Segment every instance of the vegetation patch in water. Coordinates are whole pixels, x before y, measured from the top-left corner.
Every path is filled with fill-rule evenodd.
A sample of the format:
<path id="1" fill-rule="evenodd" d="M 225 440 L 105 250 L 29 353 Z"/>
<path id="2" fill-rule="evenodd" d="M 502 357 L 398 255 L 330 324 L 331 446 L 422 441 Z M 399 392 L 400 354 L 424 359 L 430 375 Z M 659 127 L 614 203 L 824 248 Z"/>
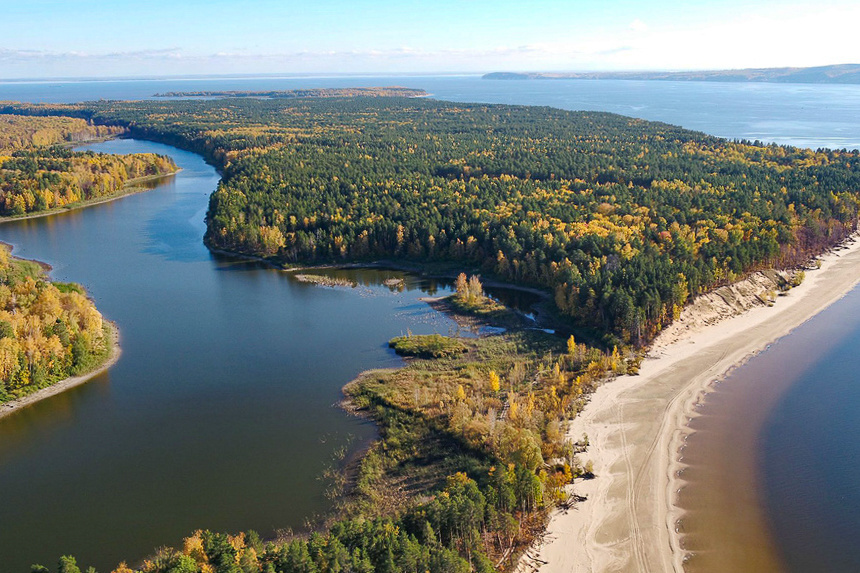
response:
<path id="1" fill-rule="evenodd" d="M 463 353 L 468 351 L 467 347 L 459 340 L 437 334 L 429 335 L 412 335 L 396 337 L 389 341 L 389 347 L 393 348 L 397 354 L 404 356 L 412 356 L 424 358 L 441 358 Z"/>
<path id="2" fill-rule="evenodd" d="M 315 284 L 320 286 L 337 287 L 356 287 L 357 283 L 351 280 L 342 278 L 323 275 L 303 274 L 297 274 L 293 276 L 300 282 Z"/>

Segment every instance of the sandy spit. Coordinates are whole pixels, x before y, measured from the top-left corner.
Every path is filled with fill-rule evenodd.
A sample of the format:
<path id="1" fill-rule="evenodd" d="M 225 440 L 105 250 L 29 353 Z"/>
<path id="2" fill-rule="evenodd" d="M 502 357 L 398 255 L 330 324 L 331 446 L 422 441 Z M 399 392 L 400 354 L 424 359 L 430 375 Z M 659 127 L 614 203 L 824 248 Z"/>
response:
<path id="1" fill-rule="evenodd" d="M 580 460 L 593 462 L 596 478 L 573 485 L 575 495 L 586 497 L 569 510 L 554 513 L 542 542 L 527 552 L 517 569 L 545 573 L 616 572 L 683 572 L 684 555 L 675 526 L 682 513 L 675 505 L 675 493 L 683 484 L 677 473 L 682 467 L 680 449 L 689 433 L 688 423 L 702 397 L 727 373 L 849 292 L 860 280 L 860 242 L 854 240 L 822 257 L 820 269 L 807 271 L 804 283 L 775 299 L 773 306 L 758 305 L 735 316 L 718 320 L 687 320 L 694 326 L 668 330 L 656 341 L 638 376 L 623 376 L 599 388 L 581 414 L 570 424 L 569 437 L 579 439 L 586 432 L 591 444 Z"/>
<path id="2" fill-rule="evenodd" d="M 112 347 L 111 352 L 107 360 L 93 371 L 77 376 L 67 378 L 22 398 L 8 402 L 0 404 L 0 419 L 34 403 L 44 399 L 58 394 L 88 381 L 111 368 L 118 360 L 121 354 L 121 347 L 119 341 L 119 331 L 114 324 L 110 322 L 112 339 L 111 343 Z"/>

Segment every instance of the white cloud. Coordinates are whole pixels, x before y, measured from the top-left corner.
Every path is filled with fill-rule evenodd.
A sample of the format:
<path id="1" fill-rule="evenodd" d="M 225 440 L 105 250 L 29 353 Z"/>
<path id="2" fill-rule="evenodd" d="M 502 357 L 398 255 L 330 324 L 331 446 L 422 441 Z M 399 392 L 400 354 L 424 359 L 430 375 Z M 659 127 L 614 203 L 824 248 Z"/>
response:
<path id="1" fill-rule="evenodd" d="M 0 49 L 0 60 L 17 61 L 37 60 L 50 61 L 73 60 L 104 59 L 146 59 L 183 58 L 181 50 L 177 48 L 131 51 L 122 51 L 103 53 L 92 53 L 76 51 L 60 52 L 55 52 L 36 50 L 26 50 Z"/>
<path id="2" fill-rule="evenodd" d="M 546 41 L 527 43 L 514 42 L 465 48 L 448 47 L 436 49 L 410 45 L 395 47 L 378 46 L 371 49 L 328 49 L 275 52 L 257 51 L 214 51 L 210 53 L 195 53 L 176 47 L 158 49 L 96 53 L 0 49 L 0 77 L 174 75 L 228 73 L 440 72 L 474 72 L 504 70 L 636 70 L 717 69 L 751 67 L 799 66 L 860 62 L 860 45 L 854 39 L 856 22 L 860 21 L 859 4 L 839 7 L 790 7 L 779 11 L 751 10 L 741 14 L 723 14 L 720 19 L 710 18 L 685 27 L 673 27 L 664 22 L 645 22 L 637 19 L 614 30 L 584 29 L 574 35 L 548 36 Z"/>
<path id="3" fill-rule="evenodd" d="M 648 31 L 649 27 L 646 23 L 641 20 L 637 18 L 629 24 L 628 29 L 635 32 L 644 32 Z"/>

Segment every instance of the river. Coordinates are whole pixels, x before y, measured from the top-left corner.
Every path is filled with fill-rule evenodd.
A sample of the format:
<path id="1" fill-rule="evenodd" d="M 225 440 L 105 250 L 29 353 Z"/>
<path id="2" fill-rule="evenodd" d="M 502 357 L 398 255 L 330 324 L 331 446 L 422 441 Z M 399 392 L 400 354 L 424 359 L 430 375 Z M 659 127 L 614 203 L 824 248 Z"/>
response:
<path id="1" fill-rule="evenodd" d="M 360 283 L 356 288 L 325 288 L 297 282 L 288 274 L 251 263 L 213 256 L 202 244 L 206 206 L 219 178 L 215 170 L 196 155 L 152 142 L 119 140 L 88 146 L 95 151 L 167 153 L 183 169 L 153 190 L 73 212 L 0 225 L 0 239 L 14 245 L 16 255 L 51 263 L 53 279 L 82 282 L 104 315 L 119 324 L 123 354 L 117 365 L 91 382 L 38 403 L 0 421 L 0 572 L 25 572 L 34 561 L 52 565 L 61 554 L 75 554 L 81 562 L 108 571 L 122 559 L 139 560 L 160 545 L 175 545 L 195 528 L 234 531 L 252 528 L 267 536 L 279 528 L 300 528 L 306 519 L 328 508 L 320 475 L 340 447 L 365 441 L 374 434 L 371 425 L 349 416 L 336 407 L 341 387 L 361 370 L 401 364 L 385 342 L 404 333 L 454 332 L 456 324 L 417 299 L 438 286 L 398 272 L 368 270 L 343 273 Z M 389 276 L 406 280 L 402 293 L 380 284 Z"/>
<path id="2" fill-rule="evenodd" d="M 195 155 L 147 142 L 116 141 L 94 147 L 112 152 L 157 151 L 171 154 L 184 170 L 155 190 L 81 211 L 0 226 L 0 239 L 16 245 L 16 254 L 54 264 L 55 279 L 83 282 L 105 315 L 120 325 L 124 356 L 105 376 L 0 421 L 0 572 L 26 570 L 31 562 L 53 563 L 62 552 L 106 570 L 120 559 L 138 559 L 159 545 L 174 544 L 196 527 L 233 531 L 253 527 L 266 534 L 280 527 L 299 527 L 308 516 L 325 509 L 324 486 L 316 477 L 352 435 L 354 444 L 372 436 L 372 428 L 332 407 L 344 382 L 364 368 L 392 366 L 400 362 L 384 347 L 387 339 L 406 330 L 444 333 L 456 327 L 416 299 L 437 286 L 394 272 L 356 271 L 357 289 L 326 289 L 293 282 L 287 274 L 211 255 L 201 244 L 207 196 L 217 184 L 217 174 Z M 688 510 L 686 544 L 698 553 L 691 561 L 698 571 L 707 569 L 707 556 L 740 548 L 755 562 L 757 544 L 771 545 L 783 568 L 790 571 L 860 571 L 855 538 L 860 534 L 860 385 L 855 382 L 857 348 L 860 347 L 860 291 L 856 291 L 737 371 L 706 399 L 684 452 L 689 484 L 680 503 Z M 482 81 L 479 77 L 318 77 L 0 83 L 0 100 L 70 101 L 150 98 L 156 91 L 253 89 L 401 85 L 426 89 L 440 99 L 611 111 L 724 136 L 803 146 L 860 149 L 860 86 L 638 81 Z M 756 503 L 765 527 L 750 535 L 737 504 Z M 388 275 L 406 278 L 405 292 L 393 292 L 378 283 Z M 709 491 L 711 508 L 732 497 L 721 513 L 707 513 Z M 817 328 L 838 323 L 839 328 L 825 336 Z M 695 520 L 711 522 L 697 537 Z M 755 487 L 758 498 L 740 494 Z"/>

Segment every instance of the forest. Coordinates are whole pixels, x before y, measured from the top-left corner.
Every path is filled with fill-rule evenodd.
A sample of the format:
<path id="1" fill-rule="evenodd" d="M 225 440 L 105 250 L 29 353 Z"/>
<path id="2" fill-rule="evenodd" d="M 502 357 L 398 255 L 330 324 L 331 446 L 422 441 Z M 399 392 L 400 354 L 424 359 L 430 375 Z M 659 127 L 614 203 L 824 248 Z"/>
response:
<path id="1" fill-rule="evenodd" d="M 58 144 L 98 139 L 122 134 L 125 130 L 117 126 L 94 125 L 80 118 L 54 116 L 48 117 L 29 117 L 14 115 L 0 115 L 0 154 L 5 154 L 13 150 L 37 146 L 49 146 Z"/>
<path id="2" fill-rule="evenodd" d="M 570 112 L 550 108 L 452 103 L 401 97 L 242 98 L 207 100 L 106 102 L 66 105 L 0 104 L 0 113 L 77 118 L 200 153 L 220 169 L 222 180 L 210 200 L 205 241 L 211 248 L 260 258 L 279 266 L 381 261 L 459 270 L 544 290 L 564 320 L 583 331 L 600 333 L 595 346 L 518 326 L 519 317 L 485 297 L 479 277 L 459 276 L 449 311 L 481 321 L 505 323 L 505 334 L 469 339 L 405 336 L 389 343 L 409 360 L 402 370 L 369 372 L 345 387 L 349 408 L 376 421 L 381 435 L 352 472 L 332 474 L 335 516 L 315 533 L 262 541 L 256 533 L 193 532 L 178 548 L 164 548 L 133 569 L 123 564 L 115 572 L 184 572 L 489 571 L 510 569 L 519 553 L 539 533 L 550 508 L 569 503 L 565 486 L 592 471 L 579 455 L 589 440 L 567 441 L 564 429 L 602 379 L 638 370 L 636 347 L 644 346 L 678 315 L 688 299 L 761 268 L 797 266 L 852 233 L 857 225 L 860 154 L 856 151 L 810 150 L 745 141 L 729 141 L 667 125 L 598 112 Z M 60 571 L 80 570 L 71 558 L 62 558 Z"/>
<path id="3" fill-rule="evenodd" d="M 387 87 L 341 88 L 325 88 L 272 91 L 242 91 L 238 90 L 222 91 L 192 91 L 170 92 L 155 94 L 154 97 L 175 98 L 208 97 L 208 98 L 221 97 L 284 98 L 301 98 L 352 97 L 360 96 L 365 97 L 423 97 L 428 95 L 425 90 L 393 86 Z"/>
<path id="4" fill-rule="evenodd" d="M 261 257 L 282 265 L 382 260 L 445 263 L 550 291 L 560 312 L 574 322 L 612 334 L 607 344 L 645 344 L 677 315 L 688 299 L 761 268 L 795 266 L 851 233 L 856 225 L 860 176 L 858 151 L 813 150 L 716 138 L 669 125 L 597 112 L 572 112 L 540 107 L 465 104 L 406 98 L 241 99 L 116 102 L 48 106 L 6 105 L 0 112 L 73 115 L 95 123 L 127 128 L 134 136 L 159 140 L 201 153 L 220 168 L 224 178 L 210 201 L 205 242 L 212 248 Z"/>
<path id="5" fill-rule="evenodd" d="M 119 193 L 130 180 L 175 172 L 176 167 L 169 158 L 152 154 L 114 155 L 72 151 L 63 144 L 118 135 L 127 131 L 122 127 L 93 125 L 82 119 L 63 117 L 30 117 L 11 115 L 0 115 L 0 216 L 17 216 L 72 205 L 80 202 L 108 197 Z"/>
<path id="6" fill-rule="evenodd" d="M 111 328 L 79 285 L 68 283 L 53 283 L 46 280 L 44 270 L 36 262 L 20 260 L 10 256 L 8 247 L 0 246 L 0 403 L 25 396 L 67 377 L 90 371 L 107 358 L 112 346 Z"/>

